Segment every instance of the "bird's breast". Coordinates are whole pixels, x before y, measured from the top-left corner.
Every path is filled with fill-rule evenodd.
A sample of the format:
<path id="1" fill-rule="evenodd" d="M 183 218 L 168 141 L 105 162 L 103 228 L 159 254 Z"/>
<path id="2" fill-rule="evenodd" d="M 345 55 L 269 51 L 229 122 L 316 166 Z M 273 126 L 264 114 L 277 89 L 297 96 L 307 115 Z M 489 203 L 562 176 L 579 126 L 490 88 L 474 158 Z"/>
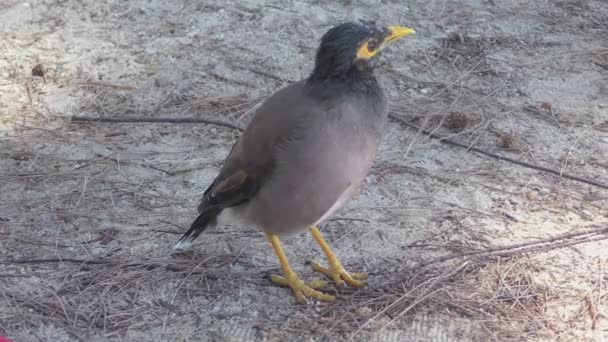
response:
<path id="1" fill-rule="evenodd" d="M 307 131 L 303 138 L 285 147 L 275 158 L 279 161 L 270 179 L 251 202 L 249 213 L 260 228 L 271 233 L 282 234 L 296 233 L 325 219 L 345 204 L 359 186 L 369 171 L 374 160 L 379 141 L 377 132 L 352 117 L 338 121 L 325 120 L 323 124 Z"/>

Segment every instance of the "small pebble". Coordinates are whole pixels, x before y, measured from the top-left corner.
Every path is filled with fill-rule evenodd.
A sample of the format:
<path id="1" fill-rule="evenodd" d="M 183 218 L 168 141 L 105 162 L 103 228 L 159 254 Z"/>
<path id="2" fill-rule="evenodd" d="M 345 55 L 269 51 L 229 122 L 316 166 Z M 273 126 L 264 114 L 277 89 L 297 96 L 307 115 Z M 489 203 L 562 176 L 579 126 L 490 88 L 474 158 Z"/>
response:
<path id="1" fill-rule="evenodd" d="M 530 201 L 536 200 L 538 197 L 538 193 L 534 191 L 527 191 L 525 194 L 526 198 Z"/>

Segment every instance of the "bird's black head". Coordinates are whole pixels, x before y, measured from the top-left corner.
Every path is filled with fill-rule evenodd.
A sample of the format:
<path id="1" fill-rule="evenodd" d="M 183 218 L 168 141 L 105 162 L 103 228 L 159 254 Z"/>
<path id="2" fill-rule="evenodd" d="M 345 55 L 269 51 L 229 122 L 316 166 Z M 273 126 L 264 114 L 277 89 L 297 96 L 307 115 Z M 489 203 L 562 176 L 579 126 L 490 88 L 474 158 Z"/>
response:
<path id="1" fill-rule="evenodd" d="M 316 56 L 315 68 L 310 78 L 312 80 L 319 80 L 335 78 L 348 78 L 359 76 L 372 75 L 374 60 L 387 45 L 403 37 L 415 33 L 414 29 L 398 26 L 383 27 L 372 21 L 345 22 L 332 28 L 322 37 Z"/>

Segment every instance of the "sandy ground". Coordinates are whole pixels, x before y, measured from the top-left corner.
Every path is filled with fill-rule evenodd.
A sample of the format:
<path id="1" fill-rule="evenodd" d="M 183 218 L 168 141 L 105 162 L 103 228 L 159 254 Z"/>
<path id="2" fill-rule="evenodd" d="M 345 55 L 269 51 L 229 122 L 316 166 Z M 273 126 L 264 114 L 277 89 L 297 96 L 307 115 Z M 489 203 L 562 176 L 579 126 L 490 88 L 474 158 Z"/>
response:
<path id="1" fill-rule="evenodd" d="M 608 175 L 608 4 L 605 0 L 523 1 L 341 1 L 330 3 L 315 1 L 121 1 L 49 0 L 0 2 L 0 300 L 0 334 L 22 341 L 608 341 L 608 189 L 558 176 L 570 174 L 607 184 Z M 200 237 L 193 255 L 171 256 L 171 246 L 194 218 L 197 202 L 239 134 L 232 129 L 207 124 L 131 123 L 71 123 L 71 115 L 110 117 L 198 117 L 245 125 L 254 104 L 281 86 L 307 76 L 319 37 L 332 25 L 353 18 L 367 18 L 414 27 L 419 33 L 387 50 L 377 72 L 402 122 L 392 120 L 375 166 L 357 197 L 321 228 L 349 270 L 370 272 L 369 286 L 361 290 L 327 288 L 341 296 L 337 303 L 297 305 L 288 290 L 271 285 L 268 275 L 279 271 L 276 257 L 262 234 L 247 227 L 227 226 Z M 286 239 L 286 248 L 296 270 L 307 279 L 316 277 L 305 262 L 324 259 L 309 234 Z M 403 123 L 419 126 L 465 145 L 555 170 L 557 175 L 528 168 L 440 142 Z"/>

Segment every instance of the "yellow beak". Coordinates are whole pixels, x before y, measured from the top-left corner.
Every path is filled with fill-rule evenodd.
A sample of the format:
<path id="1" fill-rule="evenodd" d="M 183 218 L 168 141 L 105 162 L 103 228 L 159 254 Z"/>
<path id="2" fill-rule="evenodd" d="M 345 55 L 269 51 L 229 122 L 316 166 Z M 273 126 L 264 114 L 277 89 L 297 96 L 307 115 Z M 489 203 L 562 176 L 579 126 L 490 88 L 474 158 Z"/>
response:
<path id="1" fill-rule="evenodd" d="M 399 26 L 390 26 L 389 29 L 391 32 L 389 36 L 385 38 L 385 43 L 388 43 L 399 39 L 410 35 L 415 34 L 415 30 L 411 28 Z"/>

